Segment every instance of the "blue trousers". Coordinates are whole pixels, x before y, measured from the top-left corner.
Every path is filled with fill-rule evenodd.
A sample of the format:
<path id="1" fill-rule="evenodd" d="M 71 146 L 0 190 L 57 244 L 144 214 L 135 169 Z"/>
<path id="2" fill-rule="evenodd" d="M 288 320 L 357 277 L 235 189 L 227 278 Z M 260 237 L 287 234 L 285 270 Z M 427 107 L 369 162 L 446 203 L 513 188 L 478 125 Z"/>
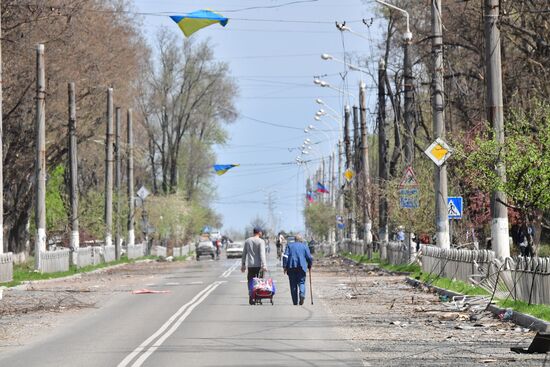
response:
<path id="1" fill-rule="evenodd" d="M 292 268 L 287 270 L 287 274 L 289 278 L 290 288 L 293 304 L 296 305 L 298 304 L 299 297 L 305 298 L 306 287 L 305 282 L 306 284 L 306 274 L 302 268 Z"/>

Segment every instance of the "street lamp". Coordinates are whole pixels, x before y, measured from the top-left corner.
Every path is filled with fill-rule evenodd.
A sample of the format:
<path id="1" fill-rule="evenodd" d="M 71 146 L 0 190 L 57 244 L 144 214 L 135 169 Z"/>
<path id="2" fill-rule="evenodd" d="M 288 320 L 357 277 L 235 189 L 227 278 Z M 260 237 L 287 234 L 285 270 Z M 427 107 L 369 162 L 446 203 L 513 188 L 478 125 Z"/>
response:
<path id="1" fill-rule="evenodd" d="M 349 63 L 343 60 L 341 60 L 329 54 L 324 53 L 320 56 L 324 60 L 332 60 L 343 64 L 347 66 L 352 70 L 362 72 L 366 74 L 368 74 L 368 71 L 360 67 Z"/>
<path id="2" fill-rule="evenodd" d="M 347 91 L 331 86 L 328 82 L 318 79 L 314 79 L 314 84 L 319 85 L 319 86 L 329 88 L 339 92 L 343 94 L 347 94 L 353 98 L 354 99 L 355 99 L 355 95 Z"/>

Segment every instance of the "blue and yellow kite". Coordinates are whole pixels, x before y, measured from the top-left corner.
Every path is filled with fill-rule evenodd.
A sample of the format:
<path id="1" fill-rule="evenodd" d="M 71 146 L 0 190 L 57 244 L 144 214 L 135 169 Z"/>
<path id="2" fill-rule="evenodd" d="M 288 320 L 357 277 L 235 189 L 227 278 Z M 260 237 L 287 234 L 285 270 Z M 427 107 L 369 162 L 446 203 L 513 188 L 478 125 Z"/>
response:
<path id="1" fill-rule="evenodd" d="M 203 28 L 213 24 L 218 23 L 225 27 L 228 22 L 228 18 L 224 17 L 219 14 L 209 10 L 197 10 L 186 15 L 180 16 L 179 15 L 171 16 L 170 17 L 179 27 L 183 32 L 186 37 L 190 36 L 195 32 Z"/>
<path id="2" fill-rule="evenodd" d="M 229 169 L 239 166 L 239 164 L 229 164 L 225 165 L 214 165 L 213 167 L 216 174 L 221 176 L 222 175 L 226 173 Z"/>

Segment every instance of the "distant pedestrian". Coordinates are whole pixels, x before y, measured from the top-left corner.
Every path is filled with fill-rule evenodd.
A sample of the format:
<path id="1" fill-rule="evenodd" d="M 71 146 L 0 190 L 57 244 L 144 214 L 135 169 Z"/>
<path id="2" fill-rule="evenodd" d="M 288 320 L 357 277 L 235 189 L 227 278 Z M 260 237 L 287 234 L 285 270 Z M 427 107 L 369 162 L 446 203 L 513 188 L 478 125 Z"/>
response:
<path id="1" fill-rule="evenodd" d="M 306 271 L 312 267 L 313 258 L 307 245 L 303 240 L 302 235 L 296 235 L 296 241 L 287 244 L 283 258 L 283 266 L 285 274 L 287 274 L 289 278 L 290 288 L 292 299 L 294 305 L 303 305 L 305 299 L 306 289 Z"/>
<path id="2" fill-rule="evenodd" d="M 267 271 L 266 260 L 266 245 L 262 237 L 263 233 L 262 229 L 257 227 L 253 229 L 253 236 L 247 239 L 245 242 L 242 255 L 242 261 L 241 272 L 245 273 L 248 264 L 247 282 L 249 293 L 249 304 L 254 304 L 254 300 L 250 292 L 250 286 L 252 279 L 260 276 L 260 270 L 264 272 Z"/>

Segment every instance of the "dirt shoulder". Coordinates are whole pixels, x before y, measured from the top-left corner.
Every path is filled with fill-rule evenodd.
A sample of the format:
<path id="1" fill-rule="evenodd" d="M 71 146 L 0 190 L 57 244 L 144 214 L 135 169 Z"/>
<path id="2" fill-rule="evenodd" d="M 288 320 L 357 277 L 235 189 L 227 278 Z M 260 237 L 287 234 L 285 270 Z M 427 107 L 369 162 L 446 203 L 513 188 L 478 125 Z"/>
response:
<path id="1" fill-rule="evenodd" d="M 340 331 L 343 337 L 349 339 L 361 353 L 365 366 L 446 366 L 450 365 L 467 366 L 542 366 L 548 363 L 548 355 L 520 355 L 509 351 L 512 346 L 528 346 L 536 333 L 499 320 L 489 312 L 479 310 L 483 307 L 455 306 L 448 302 L 441 302 L 437 295 L 413 288 L 405 283 L 404 276 L 390 276 L 381 272 L 373 272 L 338 258 L 326 258 L 317 261 L 314 275 L 316 292 L 327 307 L 341 322 Z"/>

